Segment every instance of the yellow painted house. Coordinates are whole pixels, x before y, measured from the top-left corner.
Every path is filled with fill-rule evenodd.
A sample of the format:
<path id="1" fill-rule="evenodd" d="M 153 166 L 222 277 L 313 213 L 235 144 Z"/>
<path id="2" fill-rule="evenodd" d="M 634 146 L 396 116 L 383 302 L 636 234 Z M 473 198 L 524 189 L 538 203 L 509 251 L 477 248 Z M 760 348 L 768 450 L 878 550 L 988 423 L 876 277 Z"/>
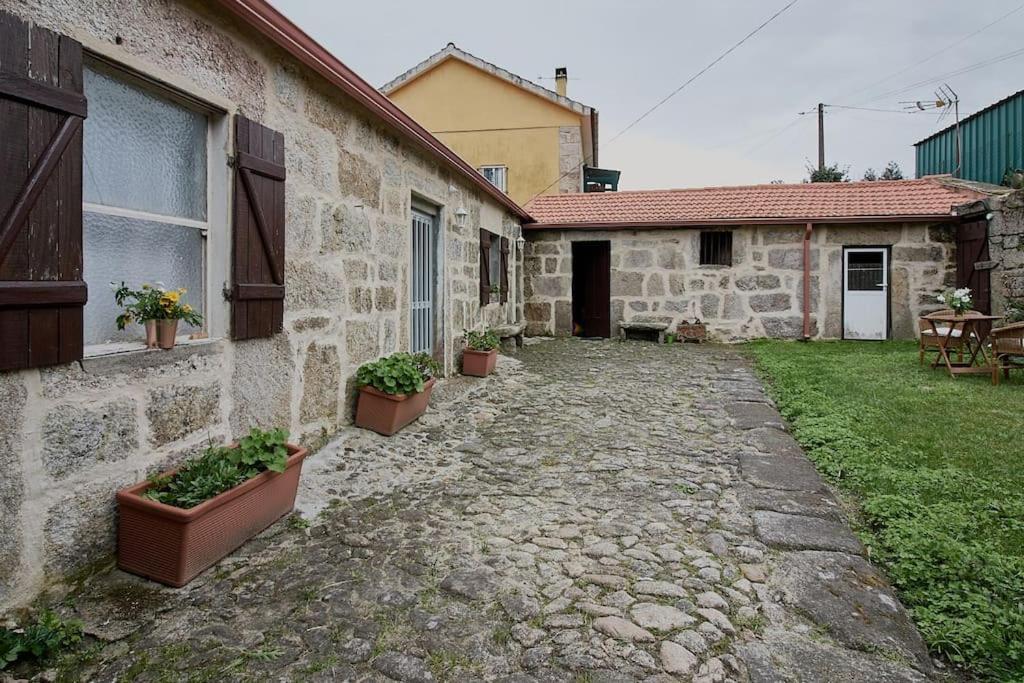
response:
<path id="1" fill-rule="evenodd" d="M 538 195 L 607 188 L 589 180 L 586 175 L 597 163 L 598 111 L 566 97 L 566 69 L 556 69 L 557 91 L 549 90 L 487 62 L 450 44 L 381 88 L 395 103 L 521 205 Z"/>

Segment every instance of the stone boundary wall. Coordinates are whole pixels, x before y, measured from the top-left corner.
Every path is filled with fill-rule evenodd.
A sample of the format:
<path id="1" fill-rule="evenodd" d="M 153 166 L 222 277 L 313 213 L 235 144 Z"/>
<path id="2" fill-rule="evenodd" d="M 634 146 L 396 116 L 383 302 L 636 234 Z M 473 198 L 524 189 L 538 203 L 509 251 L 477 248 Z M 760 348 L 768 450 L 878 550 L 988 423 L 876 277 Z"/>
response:
<path id="1" fill-rule="evenodd" d="M 733 266 L 699 266 L 700 229 L 626 230 L 527 230 L 524 266 L 525 317 L 528 334 L 566 336 L 572 333 L 572 241 L 607 240 L 611 241 L 611 305 L 612 333 L 617 335 L 619 321 L 660 319 L 674 326 L 685 319 L 698 317 L 709 325 L 710 335 L 721 341 L 739 341 L 761 337 L 792 338 L 802 337 L 802 253 L 803 226 L 738 226 L 733 231 Z M 891 246 L 892 337 L 915 338 L 919 314 L 938 308 L 934 296 L 955 282 L 954 233 L 948 225 L 899 224 L 816 225 L 812 238 L 811 314 L 813 337 L 838 338 L 842 336 L 842 246 Z"/>
<path id="2" fill-rule="evenodd" d="M 72 37 L 118 61 L 282 132 L 286 143 L 286 288 L 284 332 L 271 338 L 237 342 L 215 340 L 159 351 L 89 358 L 80 363 L 0 375 L 0 608 L 29 602 L 46 583 L 108 556 L 114 549 L 114 492 L 200 450 L 209 438 L 220 443 L 256 427 L 288 426 L 293 440 L 316 449 L 353 416 L 353 374 L 361 363 L 408 347 L 412 196 L 416 194 L 442 206 L 443 358 L 447 373 L 458 368 L 462 329 L 515 321 L 515 301 L 521 298 L 515 248 L 510 258 L 510 303 L 479 307 L 479 227 L 515 240 L 521 232 L 515 215 L 387 129 L 361 107 L 264 39 L 242 28 L 233 18 L 199 2 L 173 1 L 24 2 L 0 0 L 0 8 Z M 470 212 L 464 228 L 451 223 L 452 212 L 461 204 Z M 211 298 L 226 283 L 210 282 Z M 230 170 L 223 164 L 223 184 L 230 186 Z"/>
<path id="3" fill-rule="evenodd" d="M 1001 314 L 1005 309 L 1007 298 L 1024 300 L 1024 191 L 1018 191 L 1001 198 L 990 199 L 987 204 L 992 211 L 992 217 L 989 222 L 989 236 L 990 258 L 996 265 L 991 274 L 992 300 L 993 314 Z"/>

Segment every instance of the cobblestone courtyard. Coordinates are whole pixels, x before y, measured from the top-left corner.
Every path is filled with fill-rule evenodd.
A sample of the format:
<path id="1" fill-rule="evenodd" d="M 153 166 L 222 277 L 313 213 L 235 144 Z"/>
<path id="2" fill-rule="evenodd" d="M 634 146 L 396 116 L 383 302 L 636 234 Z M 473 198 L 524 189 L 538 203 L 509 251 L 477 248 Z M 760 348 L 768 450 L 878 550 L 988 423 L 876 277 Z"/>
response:
<path id="1" fill-rule="evenodd" d="M 161 588 L 115 571 L 94 575 L 62 608 L 86 621 L 87 630 L 104 643 L 68 670 L 84 680 L 257 680 L 746 681 L 917 681 L 936 676 L 921 640 L 883 578 L 865 560 L 836 503 L 782 425 L 745 358 L 726 347 L 562 340 L 530 344 L 515 358 L 501 358 L 498 374 L 486 380 L 459 378 L 444 383 L 425 418 L 390 440 L 352 428 L 306 463 L 300 507 L 312 515 L 310 525 L 284 520 L 181 591 Z"/>

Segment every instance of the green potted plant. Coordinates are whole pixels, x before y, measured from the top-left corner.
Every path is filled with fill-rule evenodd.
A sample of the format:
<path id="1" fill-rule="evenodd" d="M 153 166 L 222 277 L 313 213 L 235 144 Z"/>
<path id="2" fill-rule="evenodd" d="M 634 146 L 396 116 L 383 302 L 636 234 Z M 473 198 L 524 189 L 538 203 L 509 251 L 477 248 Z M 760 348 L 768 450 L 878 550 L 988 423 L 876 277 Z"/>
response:
<path id="1" fill-rule="evenodd" d="M 287 442 L 288 432 L 283 429 L 264 431 L 255 428 L 239 442 L 225 446 L 207 448 L 203 455 L 174 470 L 166 471 L 118 492 L 118 567 L 125 571 L 176 587 L 183 585 L 293 509 L 303 459 L 308 450 Z"/>
<path id="2" fill-rule="evenodd" d="M 359 393 L 355 422 L 356 426 L 374 431 L 386 436 L 390 436 L 418 418 L 426 411 L 439 367 L 431 357 L 423 353 L 413 354 L 399 352 L 363 365 L 357 370 L 356 377 Z"/>
<path id="3" fill-rule="evenodd" d="M 483 331 L 464 330 L 464 336 L 467 343 L 463 353 L 462 370 L 464 375 L 480 377 L 485 377 L 493 371 L 496 365 L 497 357 L 497 349 L 500 344 L 500 338 L 489 328 Z"/>
<path id="4" fill-rule="evenodd" d="M 191 325 L 196 326 L 202 323 L 202 316 L 182 299 L 187 289 L 168 290 L 146 283 L 138 290 L 132 290 L 123 283 L 114 290 L 115 302 L 125 310 L 116 318 L 118 329 L 122 330 L 129 324 L 136 322 L 142 323 L 146 331 L 146 345 L 151 348 L 172 349 L 176 341 L 178 321 L 182 320 Z"/>

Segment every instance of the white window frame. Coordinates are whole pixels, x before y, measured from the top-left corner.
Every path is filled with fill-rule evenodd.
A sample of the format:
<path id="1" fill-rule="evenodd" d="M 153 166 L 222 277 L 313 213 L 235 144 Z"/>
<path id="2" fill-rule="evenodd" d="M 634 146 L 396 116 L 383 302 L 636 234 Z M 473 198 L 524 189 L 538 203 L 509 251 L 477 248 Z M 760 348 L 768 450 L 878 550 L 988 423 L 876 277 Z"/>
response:
<path id="1" fill-rule="evenodd" d="M 485 165 L 478 168 L 478 170 L 490 183 L 503 192 L 507 193 L 508 179 L 508 168 L 504 165 Z M 492 178 L 488 176 L 488 172 L 493 172 L 495 171 L 500 171 L 501 184 L 496 183 Z"/>
<path id="2" fill-rule="evenodd" d="M 202 272 L 203 276 L 203 304 L 204 318 L 201 329 L 208 340 L 226 337 L 230 318 L 230 303 L 222 296 L 216 296 L 215 282 L 222 281 L 225 289 L 228 285 L 230 258 L 230 179 L 227 150 L 231 147 L 230 118 L 225 110 L 200 97 L 147 76 L 141 72 L 93 50 L 85 50 L 84 66 L 122 80 L 137 88 L 155 93 L 172 101 L 176 104 L 206 116 L 206 178 L 207 208 L 205 221 L 98 204 L 83 201 L 83 212 L 95 213 L 166 224 L 199 230 L 204 241 Z M 143 343 L 126 342 L 110 342 L 84 346 L 84 358 L 147 350 Z M 83 173 L 89 172 L 84 167 L 86 162 L 83 154 Z"/>
<path id="3" fill-rule="evenodd" d="M 491 296 L 500 296 L 501 276 L 501 233 L 488 230 L 491 235 L 490 244 L 488 254 L 488 261 Z M 500 300 L 490 300 L 489 303 L 500 303 Z"/>

